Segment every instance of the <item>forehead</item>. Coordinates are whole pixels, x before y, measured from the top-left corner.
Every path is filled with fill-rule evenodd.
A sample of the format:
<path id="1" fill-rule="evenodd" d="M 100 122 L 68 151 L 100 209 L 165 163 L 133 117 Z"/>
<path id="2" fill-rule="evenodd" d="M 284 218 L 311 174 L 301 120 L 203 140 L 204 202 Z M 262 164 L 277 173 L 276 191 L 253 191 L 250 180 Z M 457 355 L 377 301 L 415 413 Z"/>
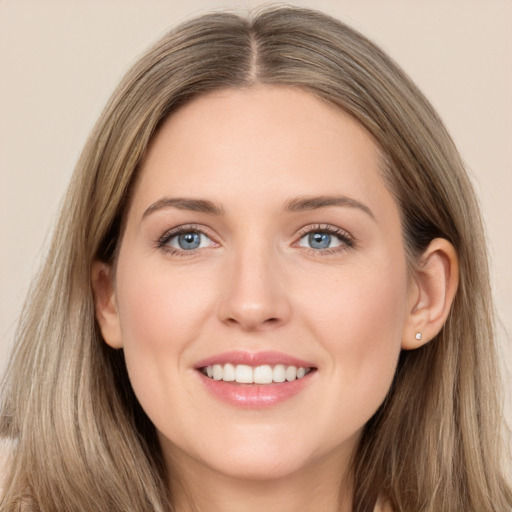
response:
<path id="1" fill-rule="evenodd" d="M 380 149 L 365 129 L 342 110 L 320 100 L 311 93 L 292 87 L 259 85 L 251 88 L 222 90 L 213 92 L 195 99 L 170 116 L 163 124 L 149 146 L 141 171 L 135 193 L 134 202 L 146 203 L 157 200 L 159 195 L 170 194 L 174 196 L 204 196 L 222 203 L 239 200 L 241 195 L 245 197 L 244 206 L 248 206 L 254 197 L 254 206 L 261 205 L 263 197 L 266 203 L 282 201 L 285 195 L 291 197 L 307 194 L 349 194 L 377 202 L 383 198 L 388 206 L 397 207 L 386 188 L 380 172 Z"/>

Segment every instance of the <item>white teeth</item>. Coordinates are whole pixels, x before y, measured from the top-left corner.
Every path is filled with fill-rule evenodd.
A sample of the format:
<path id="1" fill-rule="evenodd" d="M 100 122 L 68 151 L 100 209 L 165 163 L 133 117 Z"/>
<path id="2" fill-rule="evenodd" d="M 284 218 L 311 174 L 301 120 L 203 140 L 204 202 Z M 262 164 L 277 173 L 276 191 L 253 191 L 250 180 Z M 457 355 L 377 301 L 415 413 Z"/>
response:
<path id="1" fill-rule="evenodd" d="M 235 368 L 235 379 L 237 383 L 253 383 L 253 370 L 251 366 L 245 365 L 237 365 Z"/>
<path id="2" fill-rule="evenodd" d="M 272 380 L 277 383 L 284 382 L 286 379 L 286 367 L 281 364 L 274 366 Z"/>
<path id="3" fill-rule="evenodd" d="M 235 365 L 228 363 L 223 365 L 219 364 L 210 365 L 202 369 L 203 374 L 215 380 L 222 380 L 226 382 L 235 382 L 245 384 L 258 384 L 281 383 L 285 381 L 291 381 L 302 378 L 310 372 L 311 368 L 288 366 L 280 364 L 274 366 L 266 365 L 261 365 L 256 367 L 252 367 L 248 365 Z"/>
<path id="4" fill-rule="evenodd" d="M 228 382 L 233 381 L 235 381 L 236 375 L 235 371 L 235 367 L 231 364 L 225 364 L 223 370 L 223 380 Z"/>
<path id="5" fill-rule="evenodd" d="M 286 380 L 288 381 L 292 381 L 296 379 L 297 377 L 297 368 L 294 366 L 288 366 L 286 370 Z"/>
<path id="6" fill-rule="evenodd" d="M 253 379 L 254 383 L 259 384 L 264 384 L 271 383 L 273 379 L 273 373 L 272 368 L 268 365 L 259 366 L 254 369 L 254 374 Z"/>
<path id="7" fill-rule="evenodd" d="M 222 380 L 223 378 L 223 368 L 220 364 L 217 364 L 213 365 L 213 379 L 216 380 Z"/>

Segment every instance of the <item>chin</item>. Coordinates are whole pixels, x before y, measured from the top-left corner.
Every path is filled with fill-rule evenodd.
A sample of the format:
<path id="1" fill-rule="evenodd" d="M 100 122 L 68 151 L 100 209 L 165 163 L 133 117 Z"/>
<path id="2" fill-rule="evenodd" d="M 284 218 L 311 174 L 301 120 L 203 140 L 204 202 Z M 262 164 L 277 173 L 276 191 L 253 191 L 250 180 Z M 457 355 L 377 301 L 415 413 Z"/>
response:
<path id="1" fill-rule="evenodd" d="M 226 455 L 225 460 L 220 464 L 216 464 L 212 469 L 229 477 L 255 481 L 276 480 L 284 478 L 297 472 L 306 464 L 304 460 L 299 457 L 292 454 L 280 452 L 282 453 L 272 454 L 260 454 L 237 456 Z"/>

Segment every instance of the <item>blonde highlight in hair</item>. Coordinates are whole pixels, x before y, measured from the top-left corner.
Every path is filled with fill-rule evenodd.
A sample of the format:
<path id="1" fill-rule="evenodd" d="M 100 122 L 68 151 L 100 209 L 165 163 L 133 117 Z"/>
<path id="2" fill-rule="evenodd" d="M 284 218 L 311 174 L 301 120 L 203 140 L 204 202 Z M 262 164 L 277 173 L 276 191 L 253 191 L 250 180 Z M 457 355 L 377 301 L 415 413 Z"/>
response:
<path id="1" fill-rule="evenodd" d="M 353 511 L 372 511 L 378 494 L 388 500 L 396 512 L 492 512 L 504 511 L 512 506 L 512 494 L 501 473 L 499 445 L 501 420 L 493 316 L 485 240 L 477 202 L 458 153 L 438 116 L 423 95 L 392 60 L 362 35 L 342 23 L 316 11 L 285 7 L 265 10 L 248 19 L 229 13 L 208 14 L 182 25 L 161 39 L 128 73 L 108 103 L 90 137 L 77 164 L 48 256 L 25 306 L 2 392 L 0 434 L 15 441 L 13 462 L 2 501 L 2 510 L 131 511 L 172 511 L 165 466 L 153 426 L 140 406 L 129 383 L 122 352 L 113 350 L 103 342 L 96 321 L 91 282 L 91 265 L 96 258 L 113 264 L 130 195 L 146 149 L 162 122 L 182 105 L 211 90 L 248 87 L 258 83 L 299 87 L 351 114 L 371 134 L 383 151 L 382 172 L 401 209 L 405 246 L 412 264 L 434 237 L 447 238 L 454 246 L 460 259 L 460 285 L 448 321 L 437 337 L 420 349 L 402 353 L 391 390 L 382 406 L 366 426 L 353 461 L 354 487 Z"/>

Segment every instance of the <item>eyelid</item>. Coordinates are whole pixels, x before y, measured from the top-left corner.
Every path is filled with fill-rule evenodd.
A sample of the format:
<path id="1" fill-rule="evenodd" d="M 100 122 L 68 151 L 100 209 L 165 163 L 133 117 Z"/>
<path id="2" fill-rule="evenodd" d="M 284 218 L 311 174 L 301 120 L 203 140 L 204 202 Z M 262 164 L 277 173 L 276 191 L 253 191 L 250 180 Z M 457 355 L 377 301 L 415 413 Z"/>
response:
<path id="1" fill-rule="evenodd" d="M 320 224 L 312 224 L 302 227 L 298 232 L 297 236 L 299 239 L 308 234 L 312 232 L 323 232 L 340 236 L 341 238 L 351 242 L 355 244 L 357 242 L 354 236 L 346 230 L 334 225 L 328 224 Z"/>

